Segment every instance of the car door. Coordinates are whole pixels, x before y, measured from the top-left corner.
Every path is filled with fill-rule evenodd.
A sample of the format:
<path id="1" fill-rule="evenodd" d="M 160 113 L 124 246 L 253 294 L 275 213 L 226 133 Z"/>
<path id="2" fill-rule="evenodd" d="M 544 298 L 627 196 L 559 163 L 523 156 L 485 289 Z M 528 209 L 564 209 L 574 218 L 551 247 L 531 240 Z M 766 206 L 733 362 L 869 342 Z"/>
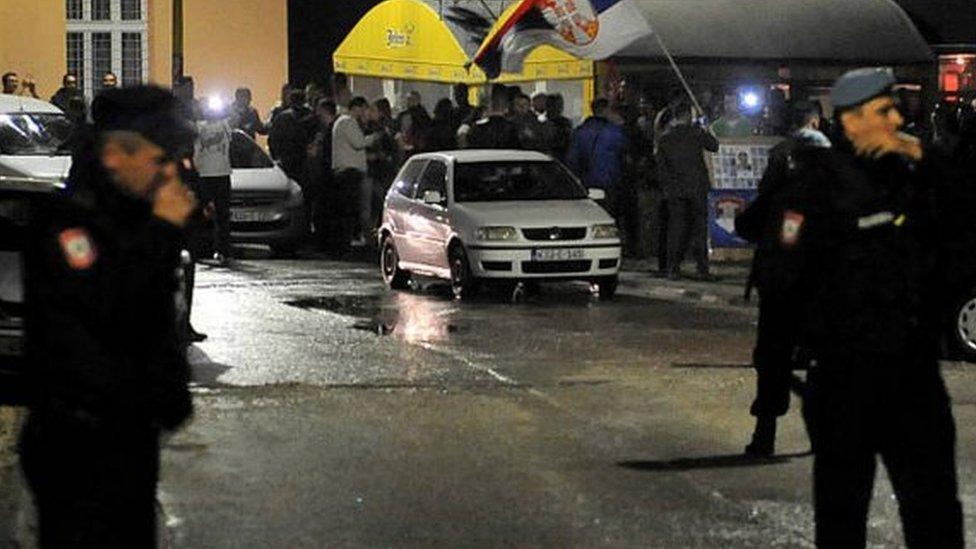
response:
<path id="1" fill-rule="evenodd" d="M 385 222 L 390 229 L 401 261 L 416 263 L 420 260 L 414 251 L 416 247 L 412 244 L 412 235 L 416 232 L 411 225 L 411 211 L 414 205 L 414 198 L 419 180 L 427 163 L 427 159 L 411 159 L 401 170 L 396 178 L 386 199 L 385 210 Z"/>
<path id="2" fill-rule="evenodd" d="M 450 223 L 447 207 L 447 185 L 448 167 L 446 161 L 434 159 L 429 161 L 420 179 L 411 214 L 411 224 L 416 230 L 415 242 L 417 246 L 416 252 L 422 263 L 429 266 L 447 270 L 446 245 L 450 232 Z M 443 198 L 439 204 L 429 204 L 424 202 L 424 197 L 429 192 L 437 192 Z"/>

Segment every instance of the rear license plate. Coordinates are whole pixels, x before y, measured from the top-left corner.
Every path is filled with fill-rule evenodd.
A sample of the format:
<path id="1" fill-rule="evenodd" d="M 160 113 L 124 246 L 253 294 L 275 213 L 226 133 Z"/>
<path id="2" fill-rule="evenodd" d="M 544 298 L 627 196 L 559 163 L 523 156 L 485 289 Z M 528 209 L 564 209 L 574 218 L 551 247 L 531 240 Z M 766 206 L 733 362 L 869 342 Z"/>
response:
<path id="1" fill-rule="evenodd" d="M 554 248 L 546 248 L 544 249 L 533 249 L 531 253 L 531 261 L 567 261 L 584 259 L 584 249 Z"/>
<path id="2" fill-rule="evenodd" d="M 276 215 L 274 212 L 247 210 L 232 210 L 231 215 L 231 222 L 270 222 L 275 221 Z"/>
<path id="3" fill-rule="evenodd" d="M 24 353 L 24 342 L 23 337 L 19 336 L 0 335 L 0 357 L 21 357 Z"/>

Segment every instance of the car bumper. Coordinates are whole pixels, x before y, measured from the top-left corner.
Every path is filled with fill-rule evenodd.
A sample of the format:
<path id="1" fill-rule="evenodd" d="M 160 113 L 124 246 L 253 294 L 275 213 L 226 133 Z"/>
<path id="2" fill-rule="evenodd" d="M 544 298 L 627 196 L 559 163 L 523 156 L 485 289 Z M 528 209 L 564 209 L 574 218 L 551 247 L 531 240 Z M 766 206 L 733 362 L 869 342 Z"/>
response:
<path id="1" fill-rule="evenodd" d="M 231 231 L 231 242 L 239 244 L 260 244 L 275 245 L 299 242 L 306 235 L 308 224 L 307 215 L 303 206 L 299 205 L 295 207 L 266 207 L 232 208 Z"/>
<path id="2" fill-rule="evenodd" d="M 472 275 L 479 278 L 496 279 L 590 279 L 615 275 L 619 272 L 621 260 L 621 246 L 619 242 L 604 244 L 587 244 L 552 246 L 471 246 L 466 249 Z M 533 250 L 554 248 L 580 250 L 581 256 L 573 259 L 550 261 L 533 261 Z"/>

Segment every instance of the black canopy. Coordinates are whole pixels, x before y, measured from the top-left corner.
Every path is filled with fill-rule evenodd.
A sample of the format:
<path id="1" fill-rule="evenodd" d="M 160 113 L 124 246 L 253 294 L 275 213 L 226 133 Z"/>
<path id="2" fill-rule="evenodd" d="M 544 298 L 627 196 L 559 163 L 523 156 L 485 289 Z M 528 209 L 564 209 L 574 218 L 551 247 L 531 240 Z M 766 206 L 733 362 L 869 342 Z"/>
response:
<path id="1" fill-rule="evenodd" d="M 909 64 L 933 61 L 932 51 L 905 12 L 891 0 L 634 0 L 675 57 L 686 59 L 730 59 L 780 61 L 823 61 L 850 64 Z M 620 57 L 658 58 L 664 56 L 654 37 L 648 36 L 632 44 L 619 53 Z"/>

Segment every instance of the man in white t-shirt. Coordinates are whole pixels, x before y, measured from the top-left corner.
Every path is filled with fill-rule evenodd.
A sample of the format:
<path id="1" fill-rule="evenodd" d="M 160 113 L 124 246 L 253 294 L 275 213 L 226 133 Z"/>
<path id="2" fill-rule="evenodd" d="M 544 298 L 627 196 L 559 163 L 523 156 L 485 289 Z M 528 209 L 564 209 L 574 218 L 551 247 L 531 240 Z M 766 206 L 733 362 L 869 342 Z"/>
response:
<path id="1" fill-rule="evenodd" d="M 230 229 L 231 162 L 230 155 L 232 132 L 225 109 L 210 104 L 204 110 L 203 119 L 196 123 L 198 135 L 195 144 L 194 162 L 200 175 L 200 202 L 213 209 L 214 233 L 214 259 L 222 264 L 226 264 L 231 256 Z"/>

